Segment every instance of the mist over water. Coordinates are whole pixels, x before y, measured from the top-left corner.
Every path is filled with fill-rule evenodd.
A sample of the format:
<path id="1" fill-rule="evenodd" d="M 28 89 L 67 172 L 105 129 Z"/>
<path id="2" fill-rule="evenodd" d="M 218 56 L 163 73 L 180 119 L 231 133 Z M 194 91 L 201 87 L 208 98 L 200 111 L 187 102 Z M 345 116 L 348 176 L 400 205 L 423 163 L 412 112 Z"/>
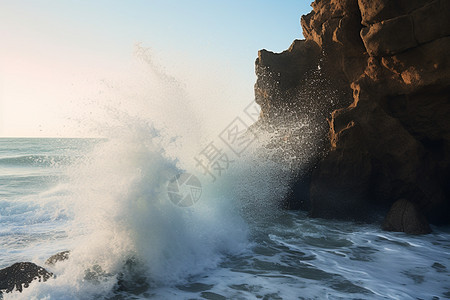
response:
<path id="1" fill-rule="evenodd" d="M 3 228 L 0 261 L 3 267 L 17 261 L 30 260 L 42 266 L 50 255 L 65 250 L 71 250 L 70 259 L 46 267 L 56 277 L 44 283 L 34 282 L 22 293 L 4 294 L 5 299 L 308 299 L 405 299 L 441 297 L 449 296 L 449 229 L 435 229 L 434 233 L 425 237 L 413 237 L 402 234 L 381 232 L 376 226 L 310 219 L 303 213 L 282 211 L 278 204 L 287 191 L 285 180 L 290 168 L 276 159 L 277 147 L 267 152 L 264 147 L 271 142 L 271 135 L 251 134 L 241 148 L 227 148 L 226 139 L 230 129 L 242 122 L 249 126 L 253 119 L 244 111 L 253 99 L 243 99 L 241 107 L 236 108 L 236 115 L 224 122 L 211 122 L 211 116 L 203 117 L 197 101 L 191 98 L 188 88 L 166 73 L 153 60 L 146 49 L 137 47 L 135 64 L 121 81 L 105 81 L 98 97 L 92 100 L 86 109 L 94 112 L 91 119 L 79 119 L 80 125 L 91 127 L 93 134 L 105 137 L 97 140 L 7 140 L 0 144 L 0 182 L 7 184 L 0 205 Z M 183 207 L 176 205 L 169 196 L 168 185 L 178 174 L 193 174 L 201 183 L 201 195 L 194 205 Z M 206 158 L 205 153 L 215 153 L 221 164 L 206 170 L 195 158 Z M 305 136 L 305 143 L 312 152 L 315 144 Z M 303 159 L 308 162 L 310 152 Z"/>
<path id="2" fill-rule="evenodd" d="M 247 247 L 247 226 L 237 212 L 232 200 L 216 193 L 214 186 L 208 187 L 208 181 L 203 183 L 202 199 L 195 206 L 182 208 L 175 205 L 168 198 L 167 183 L 176 175 L 187 170 L 195 173 L 194 157 L 204 139 L 200 121 L 193 111 L 183 87 L 173 78 L 163 73 L 152 61 L 143 49 L 137 48 L 138 71 L 130 86 L 111 87 L 106 97 L 122 95 L 123 99 L 103 99 L 91 109 L 101 111 L 100 121 L 89 120 L 93 129 L 108 139 L 98 143 L 89 153 L 84 153 L 68 166 L 63 168 L 64 182 L 58 187 L 61 200 L 54 205 L 65 214 L 66 248 L 71 250 L 70 260 L 59 265 L 53 270 L 57 278 L 41 285 L 35 285 L 17 297 L 26 299 L 30 297 L 61 297 L 78 299 L 110 294 L 118 279 L 132 282 L 136 278 L 143 278 L 148 287 L 161 286 L 171 286 L 184 282 L 188 277 L 215 267 L 226 254 L 238 253 Z M 33 157 L 26 157 L 34 162 Z"/>

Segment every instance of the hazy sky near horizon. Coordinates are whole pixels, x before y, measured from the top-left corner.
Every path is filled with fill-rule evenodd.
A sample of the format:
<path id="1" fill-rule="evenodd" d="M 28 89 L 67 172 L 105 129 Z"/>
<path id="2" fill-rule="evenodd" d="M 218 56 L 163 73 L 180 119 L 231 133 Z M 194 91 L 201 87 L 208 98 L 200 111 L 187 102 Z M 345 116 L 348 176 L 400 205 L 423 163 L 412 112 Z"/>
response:
<path id="1" fill-rule="evenodd" d="M 134 54 L 137 49 L 147 49 L 151 58 L 159 68 L 180 82 L 192 97 L 202 98 L 206 108 L 222 110 L 228 119 L 236 109 L 242 108 L 253 99 L 254 63 L 258 50 L 263 48 L 276 52 L 286 50 L 293 40 L 301 37 L 300 16 L 310 11 L 310 1 L 298 0 L 272 1 L 266 0 L 229 1 L 199 0 L 184 1 L 164 0 L 0 0 L 0 93 L 0 137 L 13 136 L 80 136 L 89 135 L 81 125 L 84 118 L 96 113 L 87 103 L 97 102 L 96 96 L 105 86 L 105 82 L 130 81 L 130 66 L 136 58 Z"/>

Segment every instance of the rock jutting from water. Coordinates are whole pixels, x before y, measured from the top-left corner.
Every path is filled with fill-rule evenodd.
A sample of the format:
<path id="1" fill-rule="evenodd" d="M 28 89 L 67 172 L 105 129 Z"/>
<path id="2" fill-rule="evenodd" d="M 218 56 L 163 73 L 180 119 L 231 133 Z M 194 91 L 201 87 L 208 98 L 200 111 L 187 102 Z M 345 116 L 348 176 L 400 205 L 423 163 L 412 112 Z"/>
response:
<path id="1" fill-rule="evenodd" d="M 263 128 L 278 128 L 289 126 L 294 130 L 307 109 L 316 106 L 311 111 L 320 136 L 317 140 L 319 149 L 324 143 L 328 151 L 319 151 L 313 167 L 309 171 L 299 170 L 299 175 L 290 183 L 294 190 L 287 198 L 288 207 L 302 207 L 308 209 L 312 217 L 367 221 L 377 212 L 389 211 L 384 228 L 388 230 L 415 233 L 431 232 L 428 224 L 450 224 L 450 65 L 450 0 L 377 1 L 359 0 L 318 0 L 312 3 L 313 11 L 301 18 L 304 40 L 296 40 L 287 51 L 277 53 L 261 50 L 256 61 L 256 73 L 258 77 L 255 87 L 256 102 L 261 106 L 261 116 L 256 126 Z M 292 135 L 282 135 L 279 143 L 291 153 L 302 152 Z M 321 77 L 321 84 L 311 85 L 311 78 Z M 302 190 L 295 191 L 296 182 L 301 182 Z M 315 90 L 304 95 L 305 87 Z"/>
<path id="2" fill-rule="evenodd" d="M 53 277 L 53 274 L 44 268 L 37 265 L 31 262 L 19 262 L 0 270 L 0 300 L 2 292 L 9 293 L 13 291 L 17 291 L 22 292 L 23 289 L 28 287 L 32 281 L 44 282 Z M 57 262 L 68 260 L 71 251 L 63 251 L 49 257 L 46 261 L 45 264 L 49 266 L 54 266 Z"/>
<path id="3" fill-rule="evenodd" d="M 3 292 L 9 293 L 16 290 L 22 292 L 23 288 L 27 288 L 31 282 L 36 280 L 40 282 L 45 282 L 54 275 L 43 268 L 33 263 L 29 262 L 20 262 L 12 265 L 6 268 L 0 270 L 0 297 Z"/>

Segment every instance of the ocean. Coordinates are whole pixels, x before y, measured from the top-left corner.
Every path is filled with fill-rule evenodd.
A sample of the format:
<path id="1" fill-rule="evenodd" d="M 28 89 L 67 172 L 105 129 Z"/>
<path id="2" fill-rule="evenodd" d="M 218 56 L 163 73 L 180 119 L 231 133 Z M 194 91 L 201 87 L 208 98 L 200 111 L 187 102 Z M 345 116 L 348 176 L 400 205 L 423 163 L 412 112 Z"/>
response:
<path id="1" fill-rule="evenodd" d="M 188 173 L 188 164 L 174 154 L 156 131 L 148 130 L 145 136 L 132 134 L 112 139 L 0 138 L 0 269 L 20 261 L 31 261 L 52 271 L 56 277 L 45 282 L 33 282 L 23 293 L 15 292 L 4 295 L 4 299 L 446 299 L 450 298 L 450 227 L 433 227 L 433 234 L 419 236 L 381 231 L 378 225 L 308 218 L 305 212 L 281 210 L 276 204 L 283 191 L 273 165 L 266 165 L 246 159 L 236 162 L 215 180 L 194 162 L 195 172 Z M 69 259 L 51 266 L 45 265 L 45 260 L 52 255 L 65 250 L 71 250 Z"/>

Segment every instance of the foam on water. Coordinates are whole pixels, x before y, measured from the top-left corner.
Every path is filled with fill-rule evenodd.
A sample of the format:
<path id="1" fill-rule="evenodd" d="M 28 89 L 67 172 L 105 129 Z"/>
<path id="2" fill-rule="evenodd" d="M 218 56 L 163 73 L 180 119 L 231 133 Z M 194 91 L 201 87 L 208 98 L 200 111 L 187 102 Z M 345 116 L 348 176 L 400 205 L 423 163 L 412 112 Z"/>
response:
<path id="1" fill-rule="evenodd" d="M 193 207 L 183 208 L 174 205 L 168 198 L 165 186 L 177 171 L 175 162 L 165 157 L 163 149 L 155 143 L 155 135 L 138 136 L 130 133 L 125 140 L 111 140 L 100 145 L 86 159 L 69 169 L 71 186 L 69 187 L 70 195 L 65 197 L 66 208 L 74 218 L 69 222 L 68 239 L 74 242 L 69 246 L 72 251 L 70 260 L 54 270 L 57 278 L 42 284 L 33 285 L 17 298 L 46 297 L 71 299 L 90 298 L 97 294 L 108 295 L 111 291 L 119 276 L 130 276 L 129 280 L 135 280 L 137 274 L 145 278 L 149 286 L 173 285 L 183 283 L 190 275 L 198 274 L 206 269 L 215 268 L 225 254 L 237 253 L 246 247 L 246 226 L 230 206 L 231 201 L 209 195 L 207 187 L 202 201 Z"/>

